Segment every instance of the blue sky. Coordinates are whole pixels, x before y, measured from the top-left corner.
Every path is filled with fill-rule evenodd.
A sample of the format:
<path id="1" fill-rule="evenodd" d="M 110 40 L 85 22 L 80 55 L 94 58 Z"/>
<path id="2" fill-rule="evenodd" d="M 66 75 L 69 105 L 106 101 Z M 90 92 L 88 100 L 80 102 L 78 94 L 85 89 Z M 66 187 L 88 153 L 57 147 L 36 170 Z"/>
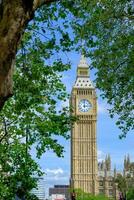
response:
<path id="1" fill-rule="evenodd" d="M 123 162 L 124 156 L 125 155 L 129 153 L 132 160 L 134 160 L 134 150 L 133 152 L 134 144 L 133 139 L 134 137 L 132 133 L 128 133 L 127 137 L 124 139 L 120 140 L 118 136 L 122 132 L 116 127 L 115 122 L 116 120 L 109 117 L 107 109 L 110 105 L 107 105 L 106 101 L 102 100 L 100 96 L 100 93 L 97 89 L 98 103 L 98 109 L 97 132 L 97 140 L 98 156 L 98 160 L 101 160 L 105 158 L 106 154 L 110 153 L 111 157 L 112 163 L 113 168 L 116 164 L 117 170 L 121 170 L 123 166 Z M 70 171 L 70 141 L 66 141 L 61 138 L 59 138 L 60 144 L 64 145 L 65 149 L 64 158 L 57 158 L 55 154 L 51 152 L 48 152 L 43 155 L 39 161 L 38 161 L 45 173 L 47 174 L 44 176 L 45 180 L 46 188 L 47 188 L 54 185 L 55 184 L 67 184 L 69 183 Z M 72 67 L 69 71 L 64 73 L 63 76 L 63 81 L 65 84 L 67 88 L 67 92 L 70 93 L 76 78 L 76 70 L 80 60 L 80 55 L 75 53 L 76 52 L 72 52 L 67 55 L 63 55 L 63 59 L 68 60 L 71 62 Z M 94 70 L 90 71 L 90 78 L 92 81 L 95 79 Z M 89 65 L 90 64 L 91 60 L 88 60 Z"/>

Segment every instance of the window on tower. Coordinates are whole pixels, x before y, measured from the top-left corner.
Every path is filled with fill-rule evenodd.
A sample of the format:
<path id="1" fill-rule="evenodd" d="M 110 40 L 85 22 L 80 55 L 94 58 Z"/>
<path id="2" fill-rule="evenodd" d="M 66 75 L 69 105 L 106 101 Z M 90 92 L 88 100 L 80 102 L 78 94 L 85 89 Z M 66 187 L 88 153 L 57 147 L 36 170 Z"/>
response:
<path id="1" fill-rule="evenodd" d="M 99 194 L 104 194 L 104 190 L 102 189 L 100 189 L 99 192 Z"/>
<path id="2" fill-rule="evenodd" d="M 109 195 L 112 196 L 113 196 L 113 190 L 111 190 L 113 189 L 109 190 Z"/>
<path id="3" fill-rule="evenodd" d="M 80 73 L 80 75 L 87 75 L 87 71 L 81 70 Z"/>
<path id="4" fill-rule="evenodd" d="M 109 186 L 113 186 L 113 182 L 111 180 L 109 183 Z"/>
<path id="5" fill-rule="evenodd" d="M 103 186 L 104 185 L 102 180 L 101 182 L 100 180 L 99 185 L 99 186 Z"/>

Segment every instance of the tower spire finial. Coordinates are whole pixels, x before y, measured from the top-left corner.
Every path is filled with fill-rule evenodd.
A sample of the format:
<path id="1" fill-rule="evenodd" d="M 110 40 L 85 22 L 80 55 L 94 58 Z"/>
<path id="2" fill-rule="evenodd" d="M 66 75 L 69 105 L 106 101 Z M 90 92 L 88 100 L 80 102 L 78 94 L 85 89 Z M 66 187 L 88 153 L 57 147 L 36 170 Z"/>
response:
<path id="1" fill-rule="evenodd" d="M 85 56 L 82 54 L 81 53 L 80 63 L 78 64 L 78 68 L 89 68 L 89 67 L 86 60 Z"/>
<path id="2" fill-rule="evenodd" d="M 84 48 L 85 44 L 85 42 L 82 38 L 81 43 L 81 52 L 80 63 L 78 64 L 78 68 L 88 68 L 88 72 L 89 71 L 89 67 L 86 60 Z"/>
<path id="3" fill-rule="evenodd" d="M 89 65 L 88 65 L 85 57 L 84 54 L 81 53 L 80 61 L 77 67 L 77 76 L 75 84 L 75 86 L 73 87 L 78 88 L 76 87 L 83 88 L 94 88 L 94 87 L 89 77 L 90 73 L 89 69 Z"/>

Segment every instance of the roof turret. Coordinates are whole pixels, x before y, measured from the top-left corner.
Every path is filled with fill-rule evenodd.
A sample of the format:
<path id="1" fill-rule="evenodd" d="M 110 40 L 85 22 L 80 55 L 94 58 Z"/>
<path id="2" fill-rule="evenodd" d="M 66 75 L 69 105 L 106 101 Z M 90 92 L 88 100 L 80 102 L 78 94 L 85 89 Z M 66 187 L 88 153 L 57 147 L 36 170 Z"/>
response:
<path id="1" fill-rule="evenodd" d="M 81 55 L 80 61 L 77 68 L 77 77 L 74 87 L 77 88 L 86 88 L 84 89 L 88 88 L 86 89 L 90 88 L 94 88 L 94 87 L 89 77 L 89 67 L 87 63 L 86 59 L 84 55 Z"/>
<path id="2" fill-rule="evenodd" d="M 84 55 L 81 55 L 80 62 L 78 65 L 78 68 L 88 68 L 89 70 L 89 67 L 87 63 L 86 59 Z"/>

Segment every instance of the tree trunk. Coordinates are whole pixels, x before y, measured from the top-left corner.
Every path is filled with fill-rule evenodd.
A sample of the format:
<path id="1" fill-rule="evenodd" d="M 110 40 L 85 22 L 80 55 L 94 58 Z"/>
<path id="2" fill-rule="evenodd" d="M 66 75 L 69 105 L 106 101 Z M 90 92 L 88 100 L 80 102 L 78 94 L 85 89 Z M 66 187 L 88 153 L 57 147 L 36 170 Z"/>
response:
<path id="1" fill-rule="evenodd" d="M 16 53 L 17 51 L 17 47 L 20 41 L 20 39 L 28 22 L 33 18 L 33 8 L 32 10 L 33 5 L 33 1 L 31 0 L 4 0 L 0 2 L 0 109 L 3 107 L 4 103 L 9 97 L 13 95 L 12 85 L 13 85 L 12 79 L 13 69 L 15 58 Z"/>
<path id="2" fill-rule="evenodd" d="M 5 102 L 9 97 L 13 95 L 13 83 L 12 79 L 14 62 L 15 62 L 15 58 L 17 50 L 17 47 L 20 42 L 22 36 L 26 26 L 31 19 L 33 19 L 34 14 L 35 10 L 44 4 L 48 4 L 52 2 L 58 0 L 0 0 L 0 110 L 1 110 Z"/>

